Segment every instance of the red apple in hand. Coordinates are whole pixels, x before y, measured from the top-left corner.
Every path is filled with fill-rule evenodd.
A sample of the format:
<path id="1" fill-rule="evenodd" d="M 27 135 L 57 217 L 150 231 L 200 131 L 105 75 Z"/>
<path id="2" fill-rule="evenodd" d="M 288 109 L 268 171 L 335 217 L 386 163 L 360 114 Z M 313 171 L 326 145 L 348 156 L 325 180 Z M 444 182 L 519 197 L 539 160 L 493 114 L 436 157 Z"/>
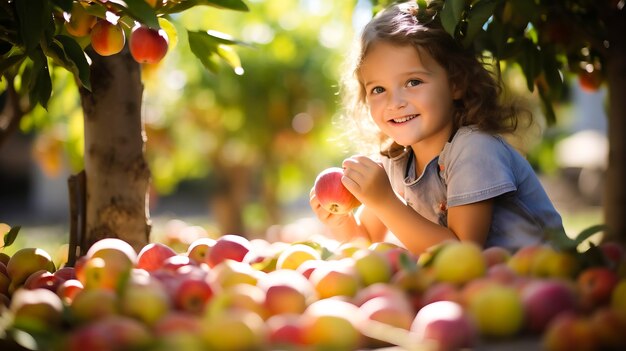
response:
<path id="1" fill-rule="evenodd" d="M 361 204 L 348 189 L 342 184 L 341 179 L 343 176 L 343 169 L 338 167 L 332 167 L 324 170 L 318 175 L 315 181 L 314 186 L 315 193 L 322 207 L 333 214 L 345 214 L 352 210 Z"/>
<path id="2" fill-rule="evenodd" d="M 130 41 L 129 45 L 131 54 L 136 61 L 140 63 L 157 63 L 164 57 L 167 52 L 169 43 L 167 35 L 164 30 L 158 30 L 143 26 L 138 26 L 133 29 L 130 37 Z"/>

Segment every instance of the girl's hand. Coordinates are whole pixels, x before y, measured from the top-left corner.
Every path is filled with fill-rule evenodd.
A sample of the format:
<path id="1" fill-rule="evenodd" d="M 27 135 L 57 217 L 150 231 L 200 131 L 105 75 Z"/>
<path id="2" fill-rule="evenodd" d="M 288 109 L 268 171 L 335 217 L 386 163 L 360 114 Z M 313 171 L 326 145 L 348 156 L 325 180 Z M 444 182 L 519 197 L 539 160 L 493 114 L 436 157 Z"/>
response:
<path id="1" fill-rule="evenodd" d="M 313 187 L 310 192 L 310 205 L 313 211 L 321 222 L 327 226 L 331 228 L 336 228 L 341 226 L 345 224 L 349 220 L 353 217 L 352 213 L 342 214 L 335 214 L 328 211 L 322 207 L 315 193 L 315 189 Z"/>
<path id="2" fill-rule="evenodd" d="M 344 176 L 341 181 L 347 189 L 364 205 L 373 208 L 380 204 L 386 203 L 391 197 L 395 197 L 395 194 L 390 184 L 386 173 L 382 165 L 368 157 L 357 155 L 344 160 L 342 165 L 344 169 Z"/>

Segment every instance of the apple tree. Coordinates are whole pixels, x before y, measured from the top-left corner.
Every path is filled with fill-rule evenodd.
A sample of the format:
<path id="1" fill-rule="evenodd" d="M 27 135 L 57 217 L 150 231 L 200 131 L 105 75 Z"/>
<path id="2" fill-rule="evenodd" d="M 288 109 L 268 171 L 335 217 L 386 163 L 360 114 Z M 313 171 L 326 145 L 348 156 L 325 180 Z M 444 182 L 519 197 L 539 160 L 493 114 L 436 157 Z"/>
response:
<path id="1" fill-rule="evenodd" d="M 596 90 L 604 83 L 608 89 L 608 128 L 609 150 L 604 196 L 605 239 L 614 239 L 626 245 L 626 182 L 626 121 L 626 36 L 626 12 L 624 0 L 565 0 L 561 1 L 543 0 L 445 0 L 442 10 L 438 14 L 446 30 L 466 46 L 487 54 L 495 60 L 497 69 L 503 63 L 518 66 L 524 75 L 529 91 L 539 93 L 547 123 L 554 123 L 557 117 L 552 106 L 553 101 L 560 98 L 567 74 L 576 76 L 582 88 L 588 90 Z M 430 1 L 417 0 L 421 8 L 426 8 Z M 382 0 L 375 3 L 382 6 L 391 2 Z M 422 15 L 433 16 L 425 10 Z"/>
<path id="2" fill-rule="evenodd" d="M 171 20 L 178 14 L 200 6 L 208 6 L 237 11 L 249 11 L 243 0 L 11 0 L 0 2 L 0 90 L 4 98 L 0 127 L 0 141 L 19 127 L 22 118 L 38 106 L 46 108 L 50 99 L 61 98 L 53 90 L 53 68 L 61 67 L 72 73 L 77 83 L 84 117 L 84 171 L 69 180 L 72 216 L 70 246 L 79 247 L 81 255 L 97 240 L 107 237 L 118 237 L 138 249 L 147 243 L 150 230 L 150 222 L 146 204 L 146 195 L 150 180 L 150 171 L 144 156 L 145 138 L 142 117 L 142 103 L 143 89 L 141 65 L 157 62 L 176 45 L 177 34 Z M 206 68 L 216 72 L 221 59 L 233 67 L 237 73 L 241 70 L 239 58 L 232 48 L 237 42 L 213 31 L 202 30 L 187 33 L 189 48 Z M 76 252 L 70 249 L 70 260 Z"/>

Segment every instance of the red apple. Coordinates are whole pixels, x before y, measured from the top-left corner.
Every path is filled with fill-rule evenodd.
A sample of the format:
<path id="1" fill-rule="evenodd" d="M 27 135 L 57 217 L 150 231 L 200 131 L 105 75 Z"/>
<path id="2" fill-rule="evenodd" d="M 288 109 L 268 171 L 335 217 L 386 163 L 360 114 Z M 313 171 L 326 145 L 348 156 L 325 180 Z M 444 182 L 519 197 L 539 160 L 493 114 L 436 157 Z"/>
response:
<path id="1" fill-rule="evenodd" d="M 55 293 L 58 288 L 65 280 L 48 271 L 44 270 L 40 270 L 32 274 L 28 277 L 24 283 L 23 287 L 29 289 L 36 289 L 40 288 L 47 289 Z"/>
<path id="2" fill-rule="evenodd" d="M 576 281 L 577 287 L 580 297 L 581 307 L 587 310 L 591 310 L 598 306 L 605 305 L 609 303 L 611 299 L 611 294 L 619 279 L 616 273 L 607 267 L 590 267 L 581 272 L 578 276 Z"/>
<path id="3" fill-rule="evenodd" d="M 76 279 L 75 268 L 73 267 L 68 266 L 60 268 L 54 272 L 54 275 L 62 279 L 63 280 Z"/>
<path id="4" fill-rule="evenodd" d="M 546 330 L 542 337 L 543 346 L 545 350 L 554 351 L 587 350 L 598 350 L 598 342 L 594 333 L 590 319 L 585 316 L 577 315 L 571 311 L 562 313 L 555 317 L 553 321 L 548 325 Z"/>
<path id="5" fill-rule="evenodd" d="M 174 303 L 176 308 L 189 313 L 198 315 L 202 313 L 208 301 L 213 297 L 214 293 L 213 289 L 209 283 L 205 280 L 199 279 L 190 278 L 186 279 L 183 279 L 178 286 L 174 294 Z"/>
<path id="6" fill-rule="evenodd" d="M 82 325 L 77 329 L 71 331 L 68 337 L 67 346 L 67 351 L 98 350 L 133 350 L 146 349 L 151 345 L 152 339 L 152 335 L 148 327 L 139 321 L 129 317 L 119 316 L 110 316 L 88 324 Z"/>
<path id="7" fill-rule="evenodd" d="M 67 306 L 71 305 L 75 297 L 78 293 L 84 289 L 82 283 L 76 279 L 69 279 L 61 283 L 56 292 L 63 302 Z"/>
<path id="8" fill-rule="evenodd" d="M 181 332 L 185 333 L 189 332 L 198 335 L 202 332 L 202 321 L 200 317 L 192 314 L 178 311 L 170 311 L 160 319 L 157 322 L 153 327 L 155 335 L 160 336 Z"/>
<path id="9" fill-rule="evenodd" d="M 484 256 L 488 267 L 501 263 L 505 263 L 509 260 L 511 256 L 511 252 L 507 249 L 502 247 L 496 246 L 492 246 L 487 248 L 483 249 L 483 256 Z"/>
<path id="10" fill-rule="evenodd" d="M 573 283 L 568 281 L 557 279 L 543 279 L 529 282 L 521 291 L 522 302 L 526 313 L 527 327 L 531 332 L 538 333 L 543 332 L 549 323 L 558 315 L 563 312 L 574 311 L 576 307 L 577 301 L 575 288 Z"/>
<path id="11" fill-rule="evenodd" d="M 302 334 L 302 319 L 300 314 L 278 314 L 270 317 L 265 321 L 268 329 L 268 343 L 277 349 L 294 349 L 298 346 L 303 346 L 304 342 Z"/>
<path id="12" fill-rule="evenodd" d="M 621 261 L 625 254 L 625 250 L 623 246 L 617 242 L 613 241 L 608 241 L 600 244 L 599 247 L 603 254 L 606 259 L 607 263 L 612 267 L 617 266 Z"/>
<path id="13" fill-rule="evenodd" d="M 310 302 L 316 298 L 313 286 L 308 280 L 299 273 L 293 270 L 287 269 L 280 269 L 268 273 L 260 278 L 257 284 L 265 293 L 264 306 L 270 315 L 289 313 L 302 313 Z"/>
<path id="14" fill-rule="evenodd" d="M 440 351 L 455 350 L 474 347 L 478 338 L 478 331 L 473 321 L 460 304 L 450 301 L 438 301 L 427 305 L 420 309 L 414 319 L 411 326 L 411 331 L 415 333 L 418 340 L 425 342 L 432 342 L 436 345 L 435 349 Z"/>
<path id="15" fill-rule="evenodd" d="M 608 350 L 618 350 L 626 348 L 626 333 L 623 332 L 626 330 L 626 319 L 621 316 L 613 309 L 606 307 L 601 307 L 592 312 L 591 318 L 591 327 L 596 338 L 599 343 L 597 349 Z"/>
<path id="16" fill-rule="evenodd" d="M 136 61 L 140 63 L 156 63 L 162 60 L 166 54 L 168 49 L 168 37 L 164 30 L 160 29 L 160 30 L 153 29 L 146 26 L 136 26 L 131 33 L 129 46 L 131 54 Z"/>
<path id="17" fill-rule="evenodd" d="M 110 56 L 118 53 L 123 49 L 125 42 L 125 33 L 120 24 L 113 24 L 106 20 L 102 19 L 97 22 L 91 29 L 91 45 L 95 52 L 102 56 Z"/>
<path id="18" fill-rule="evenodd" d="M 160 268 L 169 257 L 176 256 L 176 252 L 168 246 L 164 244 L 158 243 L 150 243 L 143 247 L 139 253 L 137 257 L 137 261 L 136 268 L 140 268 L 145 270 L 149 272 L 152 272 Z"/>
<path id="19" fill-rule="evenodd" d="M 315 194 L 319 201 L 321 206 L 328 211 L 334 214 L 345 214 L 349 212 L 360 205 L 360 203 L 348 189 L 343 184 L 341 180 L 343 176 L 343 169 L 338 167 L 331 167 L 322 171 L 317 177 L 314 184 L 314 188 Z"/>
<path id="20" fill-rule="evenodd" d="M 221 262 L 227 259 L 230 259 L 235 261 L 242 262 L 244 258 L 252 248 L 252 247 L 248 239 L 242 236 L 230 234 L 226 234 L 218 238 L 209 252 L 207 259 L 208 266 L 214 267 Z"/>

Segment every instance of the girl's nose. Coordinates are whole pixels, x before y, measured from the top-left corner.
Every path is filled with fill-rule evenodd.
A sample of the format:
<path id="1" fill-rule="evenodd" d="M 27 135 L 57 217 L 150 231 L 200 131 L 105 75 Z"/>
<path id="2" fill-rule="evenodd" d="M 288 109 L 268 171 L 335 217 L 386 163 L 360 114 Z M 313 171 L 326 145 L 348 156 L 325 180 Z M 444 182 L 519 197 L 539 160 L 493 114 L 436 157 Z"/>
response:
<path id="1" fill-rule="evenodd" d="M 407 102 L 405 98 L 401 94 L 397 93 L 393 93 L 395 94 L 389 94 L 389 100 L 387 105 L 389 110 L 392 110 L 401 109 L 407 106 Z"/>

